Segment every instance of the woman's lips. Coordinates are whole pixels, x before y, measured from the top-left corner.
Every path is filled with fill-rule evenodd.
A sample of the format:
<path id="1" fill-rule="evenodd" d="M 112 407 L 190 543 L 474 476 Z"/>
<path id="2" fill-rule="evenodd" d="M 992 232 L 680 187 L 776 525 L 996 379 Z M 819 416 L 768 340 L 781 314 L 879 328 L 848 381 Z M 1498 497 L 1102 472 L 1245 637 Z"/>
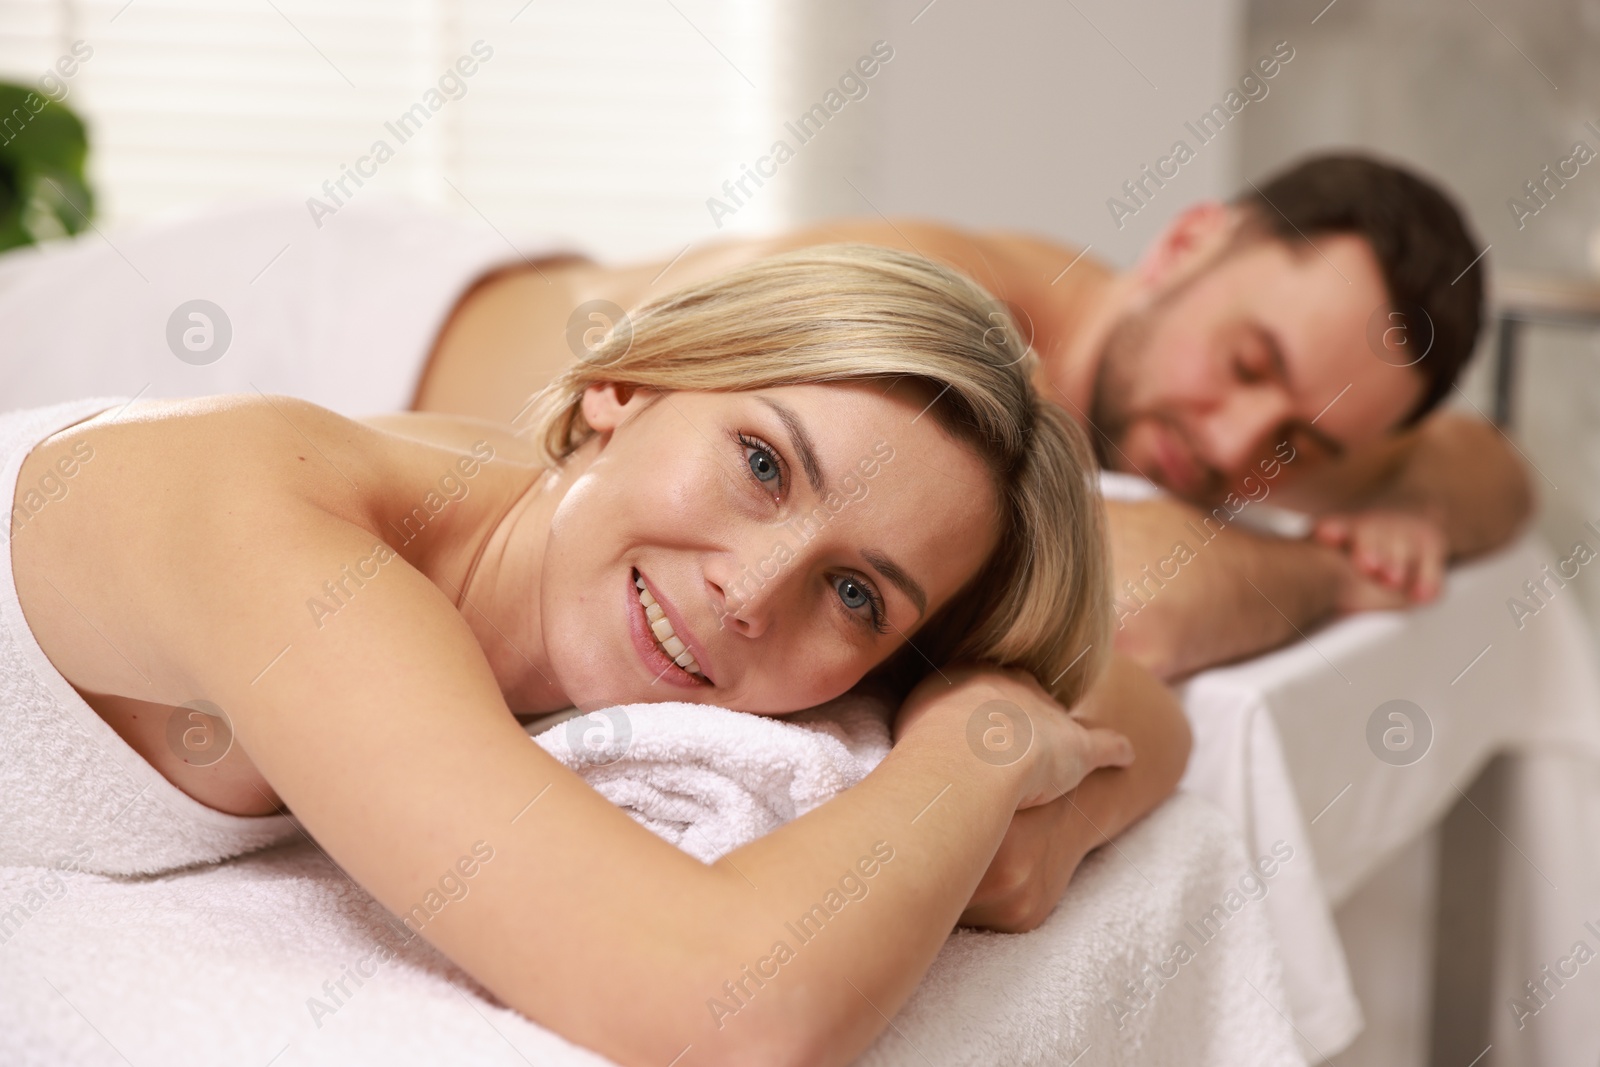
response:
<path id="1" fill-rule="evenodd" d="M 716 683 L 709 666 L 710 661 L 706 648 L 690 630 L 685 619 L 673 603 L 667 599 L 643 572 L 636 573 L 666 615 L 673 628 L 675 634 L 686 646 L 696 661 L 699 674 L 712 685 Z"/>
<path id="2" fill-rule="evenodd" d="M 634 579 L 635 572 L 629 569 L 626 587 L 626 606 L 630 636 L 640 659 L 655 679 L 682 688 L 704 688 L 710 686 L 709 676 L 704 680 L 697 678 L 672 661 L 660 647 L 650 630 Z M 668 616 L 680 638 L 689 646 L 704 671 L 703 648 L 686 636 L 687 628 L 682 626 L 681 618 L 660 596 L 646 578 L 646 585 Z"/>

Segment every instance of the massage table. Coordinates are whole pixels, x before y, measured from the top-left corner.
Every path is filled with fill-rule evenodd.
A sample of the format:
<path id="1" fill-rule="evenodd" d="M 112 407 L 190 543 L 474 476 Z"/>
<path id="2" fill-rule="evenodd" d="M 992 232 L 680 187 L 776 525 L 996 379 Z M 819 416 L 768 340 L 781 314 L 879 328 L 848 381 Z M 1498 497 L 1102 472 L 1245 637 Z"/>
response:
<path id="1" fill-rule="evenodd" d="M 126 882 L 83 874 L 73 875 L 67 893 L 40 909 L 0 952 L 0 1061 L 11 1067 L 64 1064 L 169 1067 L 219 1064 L 282 1067 L 321 1065 L 553 1064 L 594 1067 L 609 1063 L 492 1001 L 483 990 L 420 939 L 395 943 L 382 908 L 310 845 L 302 842 L 209 868 Z M 1041 929 L 1019 936 L 959 930 L 948 942 L 916 993 L 859 1063 L 871 1067 L 1180 1063 L 1205 1067 L 1275 1067 L 1300 1064 L 1283 1001 L 1273 938 L 1260 902 L 1246 902 L 1205 945 L 1185 929 L 1225 901 L 1249 866 L 1227 817 L 1197 797 L 1181 796 L 1087 862 L 1061 906 Z M 0 901 L 37 880 L 37 871 L 0 870 Z M 1187 937 L 1193 958 L 1175 962 L 1169 948 Z M 613 1004 L 618 1026 L 627 1024 L 631 1008 Z M 396 954 L 380 960 L 373 949 L 382 943 Z M 344 979 L 347 996 L 327 987 Z"/>
<path id="2" fill-rule="evenodd" d="M 1454 1040 L 1461 1067 L 1493 1045 L 1484 1066 L 1594 1064 L 1600 1052 L 1600 963 L 1579 967 L 1538 1002 L 1523 985 L 1571 954 L 1578 940 L 1600 949 L 1600 786 L 1600 691 L 1593 640 L 1579 613 L 1572 583 L 1587 580 L 1587 566 L 1568 565 L 1578 576 L 1558 584 L 1543 568 L 1573 557 L 1571 544 L 1557 553 L 1531 535 L 1503 551 L 1451 571 L 1444 595 L 1430 607 L 1349 617 L 1277 652 L 1193 677 L 1182 694 L 1197 744 L 1181 788 L 1207 796 L 1233 816 L 1250 850 L 1282 838 L 1313 855 L 1315 863 L 1285 871 L 1283 888 L 1265 900 L 1285 966 L 1285 988 L 1306 1059 L 1375 1067 L 1428 1062 L 1430 1032 Z M 1476 938 L 1482 975 L 1439 974 L 1450 1001 L 1432 1005 L 1437 890 L 1459 888 L 1439 860 L 1439 823 L 1450 810 L 1489 847 L 1492 863 L 1475 873 L 1491 914 L 1475 931 L 1444 926 L 1443 959 L 1460 959 L 1458 939 Z M 1504 764 L 1493 799 L 1468 799 L 1474 780 L 1497 754 Z M 1585 527 L 1573 534 L 1600 550 L 1600 533 Z M 1546 593 L 1535 601 L 1524 583 L 1543 580 Z M 1539 1012 L 1532 1017 L 1511 1008 L 1518 996 Z M 1459 1043 L 1465 1031 L 1476 1031 L 1473 1048 Z"/>
<path id="3" fill-rule="evenodd" d="M 400 924 L 306 839 L 224 863 L 132 880 L 23 868 L 0 869 L 0 1061 L 9 1064 L 432 1064 L 450 1062 L 594 1065 L 605 1062 L 502 1006 L 407 927 L 428 919 L 419 907 Z M 1261 856 L 1248 855 L 1232 820 L 1202 797 L 1182 793 L 1084 863 L 1061 905 L 1041 928 L 1022 936 L 960 930 L 947 941 L 921 985 L 860 1062 L 868 1067 L 1177 1063 L 1211 1067 L 1299 1065 L 1265 900 L 1307 856 L 1280 842 Z M 888 724 L 876 705 L 845 700 L 782 721 L 688 704 L 638 705 L 530 727 L 538 743 L 650 830 L 708 862 L 832 797 L 865 775 L 889 750 Z M 822 896 L 805 935 L 773 918 L 773 930 L 803 959 L 810 937 L 848 938 L 875 920 L 871 878 L 892 867 L 894 841 L 940 835 L 945 811 L 934 796 L 921 812 L 875 826 L 878 867 L 848 898 Z M 711 1021 L 737 1026 L 737 1008 L 721 989 L 702 992 Z M 494 854 L 474 847 L 480 880 Z M 563 960 L 533 960 L 560 976 Z M 616 1025 L 626 1025 L 630 1007 L 618 1003 Z"/>
<path id="4" fill-rule="evenodd" d="M 1179 794 L 1087 862 L 1049 922 L 1025 936 L 959 931 L 862 1064 L 1296 1064 L 1327 1059 L 1373 1066 L 1422 1062 L 1427 1041 L 1438 824 L 1496 752 L 1516 755 L 1494 831 L 1510 843 L 1498 868 L 1491 988 L 1466 1010 L 1492 1010 L 1496 1064 L 1593 1062 L 1600 1026 L 1591 1006 L 1600 963 L 1585 968 L 1518 1030 L 1505 998 L 1569 953 L 1587 918 L 1600 922 L 1600 835 L 1600 698 L 1589 640 L 1568 589 L 1518 621 L 1505 605 L 1556 556 L 1533 538 L 1452 572 L 1440 602 L 1417 610 L 1347 618 L 1275 653 L 1195 676 L 1182 691 L 1197 743 Z M 225 864 L 135 881 L 67 874 L 60 896 L 36 898 L 44 871 L 0 869 L 0 909 L 28 900 L 28 920 L 0 943 L 0 1060 L 9 1063 L 352 1063 L 517 1062 L 592 1064 L 604 1062 L 504 1008 L 420 939 L 403 945 L 330 1016 L 308 1005 L 393 934 L 384 911 L 306 840 Z"/>

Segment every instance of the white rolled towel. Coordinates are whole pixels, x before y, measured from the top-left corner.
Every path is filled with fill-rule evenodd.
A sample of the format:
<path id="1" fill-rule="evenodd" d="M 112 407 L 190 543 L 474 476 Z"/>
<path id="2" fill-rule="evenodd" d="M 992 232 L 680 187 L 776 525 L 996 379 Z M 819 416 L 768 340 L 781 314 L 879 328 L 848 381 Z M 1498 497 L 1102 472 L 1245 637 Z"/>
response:
<path id="1" fill-rule="evenodd" d="M 891 748 L 887 713 L 880 703 L 861 695 L 849 694 L 821 707 L 780 718 L 737 712 L 717 707 L 676 702 L 615 706 L 550 724 L 548 719 L 529 725 L 535 741 L 646 828 L 690 854 L 708 863 L 814 808 L 861 780 Z"/>

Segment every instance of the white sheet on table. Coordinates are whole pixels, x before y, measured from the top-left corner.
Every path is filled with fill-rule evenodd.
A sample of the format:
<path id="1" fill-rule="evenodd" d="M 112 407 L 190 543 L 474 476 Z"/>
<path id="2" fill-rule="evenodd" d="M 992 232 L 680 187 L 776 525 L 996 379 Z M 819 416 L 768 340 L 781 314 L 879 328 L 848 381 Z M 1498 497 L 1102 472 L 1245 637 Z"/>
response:
<path id="1" fill-rule="evenodd" d="M 1600 842 L 1600 763 L 1584 752 L 1540 746 L 1509 761 L 1503 810 L 1494 812 L 1494 841 L 1499 847 L 1491 982 L 1489 1039 L 1494 1043 L 1496 1067 L 1593 1067 L 1600 1045 L 1600 962 L 1574 965 L 1574 945 L 1581 941 L 1593 952 L 1600 951 L 1600 870 L 1595 843 Z M 1545 1005 L 1529 997 L 1525 982 L 1545 983 Z M 1547 981 L 1547 974 L 1568 975 L 1561 986 Z M 1513 1001 L 1537 1013 L 1521 1015 L 1512 1010 Z"/>
<path id="2" fill-rule="evenodd" d="M 1293 872 L 1269 906 L 1284 958 L 1286 990 L 1307 1056 L 1335 1053 L 1358 1034 L 1363 1022 L 1331 913 L 1396 851 L 1414 841 L 1453 804 L 1486 761 L 1498 751 L 1525 752 L 1539 767 L 1540 753 L 1566 752 L 1566 762 L 1544 775 L 1518 773 L 1526 825 L 1510 848 L 1521 858 L 1506 871 L 1502 897 L 1525 903 L 1522 913 L 1502 905 L 1495 979 L 1498 1005 L 1570 946 L 1559 939 L 1576 932 L 1583 910 L 1600 917 L 1600 864 L 1591 845 L 1600 822 L 1600 692 L 1592 641 L 1570 590 L 1558 590 L 1520 629 L 1507 603 L 1557 557 L 1531 536 L 1489 557 L 1452 569 L 1442 599 L 1420 610 L 1352 616 L 1276 653 L 1198 675 L 1185 687 L 1185 705 L 1195 731 L 1195 749 L 1182 786 L 1209 797 L 1235 816 L 1252 848 L 1282 838 L 1304 847 L 1316 860 Z M 1366 721 L 1380 704 L 1399 697 L 1422 706 L 1434 725 L 1433 750 L 1414 764 L 1396 767 L 1378 760 L 1366 743 Z M 1600 1046 L 1600 1014 L 1572 1010 L 1570 997 L 1539 1034 L 1511 1026 L 1509 1010 L 1496 1015 L 1497 1042 L 1531 1065 L 1548 1049 Z M 1100 484 L 1105 498 L 1133 502 L 1166 495 L 1143 478 L 1103 471 Z M 1296 524 L 1267 522 L 1257 532 L 1283 532 Z M 1564 883 L 1543 874 L 1543 867 L 1568 872 Z"/>
<path id="3" fill-rule="evenodd" d="M 1299 1031 L 1321 1055 L 1336 1052 L 1358 1032 L 1361 1019 L 1329 913 L 1398 849 L 1417 838 L 1451 806 L 1495 751 L 1560 748 L 1600 761 L 1600 697 L 1587 632 L 1575 610 L 1572 594 L 1557 596 L 1519 631 L 1505 603 L 1554 556 L 1531 537 L 1495 555 L 1451 570 L 1444 596 L 1433 605 L 1401 613 L 1374 613 L 1346 619 L 1272 655 L 1195 676 L 1183 694 L 1197 740 L 1183 786 L 1208 796 L 1237 818 L 1250 848 L 1283 837 L 1315 855 L 1317 881 L 1289 883 L 1268 901 L 1284 957 L 1286 989 Z M 1410 766 L 1393 766 L 1376 758 L 1366 741 L 1367 721 L 1380 704 L 1398 698 L 1413 701 L 1429 716 L 1435 732 L 1431 750 Z M 1596 882 L 1594 852 L 1570 833 L 1563 838 Z M 1535 898 L 1542 880 L 1530 869 L 1521 873 Z M 1537 970 L 1532 948 L 1513 953 Z M 1600 915 L 1600 896 L 1587 905 Z M 1552 810 L 1548 819 L 1570 818 Z"/>
<path id="4" fill-rule="evenodd" d="M 458 969 L 418 938 L 399 948 L 397 959 L 366 964 L 378 943 L 398 944 L 385 911 L 310 844 L 302 841 L 221 865 L 139 880 L 72 874 L 61 893 L 36 910 L 0 950 L 0 1059 L 12 1067 L 42 1065 L 271 1063 L 276 1067 L 312 1064 L 526 1062 L 597 1067 L 607 1062 L 491 1001 Z M 1279 889 L 1275 875 L 1263 900 L 1244 904 L 1208 945 L 1191 938 L 1196 957 L 1134 1014 L 1107 1008 L 1146 963 L 1158 965 L 1247 870 L 1232 822 L 1198 797 L 1178 796 L 1087 862 L 1049 922 L 1028 935 L 961 932 L 945 946 L 922 985 L 861 1062 L 868 1067 L 1106 1065 L 1135 1062 L 1183 1063 L 1197 1067 L 1275 1067 L 1301 1064 L 1286 1014 L 1266 905 Z M 357 964 L 374 971 L 332 1015 L 312 1016 L 308 1002 Z M 19 898 L 43 876 L 37 868 L 0 869 L 0 902 Z"/>

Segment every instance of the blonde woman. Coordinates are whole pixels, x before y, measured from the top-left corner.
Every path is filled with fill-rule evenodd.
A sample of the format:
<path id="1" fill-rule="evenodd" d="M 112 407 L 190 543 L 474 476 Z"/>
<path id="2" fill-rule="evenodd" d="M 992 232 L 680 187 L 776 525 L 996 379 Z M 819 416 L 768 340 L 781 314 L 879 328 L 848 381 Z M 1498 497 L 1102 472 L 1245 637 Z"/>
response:
<path id="1" fill-rule="evenodd" d="M 1019 809 L 1052 803 L 1096 769 L 1130 764 L 1129 738 L 1066 715 L 1037 679 L 1070 705 L 1100 676 L 1109 625 L 1104 552 L 1090 460 L 1074 430 L 1031 392 L 1026 360 L 975 285 L 922 259 L 884 250 L 840 246 L 777 257 L 658 301 L 546 393 L 534 443 L 472 421 L 413 415 L 357 423 L 303 402 L 262 396 L 138 403 L 92 400 L 10 415 L 0 422 L 12 533 L 0 631 L 6 710 L 0 729 L 7 794 L 0 863 L 43 863 L 93 837 L 82 869 L 141 873 L 225 858 L 296 834 L 285 810 L 354 878 L 397 913 L 472 856 L 473 894 L 430 921 L 424 936 L 510 1007 L 624 1064 L 844 1063 L 866 1046 L 910 992 L 972 897 Z M 676 699 L 777 716 L 827 701 L 870 677 L 903 688 L 936 664 L 898 711 L 895 749 L 858 787 L 710 867 L 643 831 L 528 740 L 516 717 L 572 706 Z M 704 1000 L 773 946 L 776 916 L 796 914 L 870 855 L 875 870 L 871 902 L 805 951 L 732 1021 L 709 1018 Z M 1024 708 L 1034 731 L 1026 752 L 1003 766 L 977 758 L 966 739 L 973 711 L 995 699 Z M 1113 833 L 1171 789 L 1187 738 L 1160 743 L 1153 774 L 1126 772 L 1106 789 Z M 189 707 L 225 715 L 235 741 L 224 758 L 200 767 L 169 736 Z M 739 578 L 772 549 L 778 529 L 823 507 L 829 514 L 755 583 Z M 869 491 L 844 508 L 829 501 L 876 463 Z M 910 821 L 938 794 L 939 818 Z"/>

